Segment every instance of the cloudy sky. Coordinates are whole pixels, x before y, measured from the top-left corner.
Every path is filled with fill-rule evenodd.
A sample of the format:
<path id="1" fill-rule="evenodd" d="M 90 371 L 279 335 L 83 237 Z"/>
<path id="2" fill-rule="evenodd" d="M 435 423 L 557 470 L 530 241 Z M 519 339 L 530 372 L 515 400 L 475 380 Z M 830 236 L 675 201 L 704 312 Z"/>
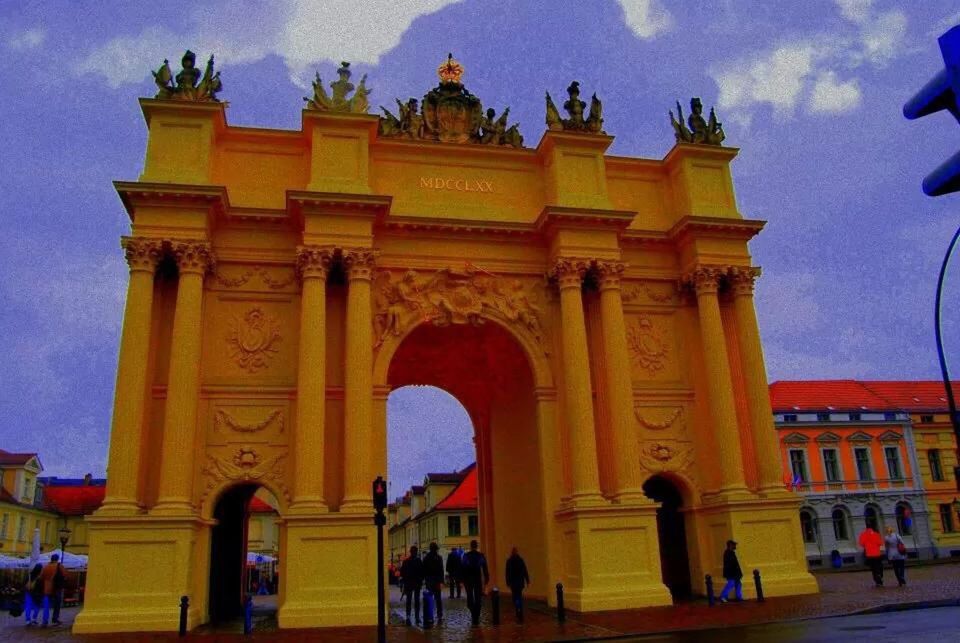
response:
<path id="1" fill-rule="evenodd" d="M 465 84 L 489 106 L 509 106 L 530 146 L 543 134 L 543 91 L 560 95 L 573 78 L 604 100 L 605 130 L 616 137 L 611 153 L 662 158 L 674 142 L 665 111 L 694 94 L 718 109 L 729 144 L 743 149 L 733 169 L 741 211 L 770 223 L 750 247 L 765 272 L 758 287 L 757 304 L 770 378 L 937 378 L 938 372 L 931 322 L 935 279 L 949 236 L 960 222 L 960 197 L 926 198 L 920 193 L 921 178 L 960 147 L 960 127 L 945 113 L 908 123 L 901 116 L 902 103 L 942 66 L 935 37 L 960 20 L 956 1 L 895 2 L 878 0 L 724 1 L 613 0 L 530 2 L 424 0 L 227 2 L 11 1 L 0 3 L 0 82 L 4 88 L 0 108 L 0 209 L 6 231 L 0 285 L 0 449 L 39 451 L 49 474 L 104 473 L 118 339 L 127 274 L 117 243 L 129 226 L 110 181 L 139 176 L 147 133 L 136 99 L 155 93 L 149 71 L 191 47 L 202 61 L 215 52 L 232 124 L 297 129 L 305 90 L 316 68 L 328 80 L 341 58 L 369 77 L 373 106 L 422 94 L 436 83 L 435 68 L 450 50 L 466 66 Z M 391 452 L 406 454 L 391 466 L 396 494 L 427 469 L 451 470 L 472 461 L 466 414 L 445 394 L 420 390 L 399 391 L 391 399 Z M 955 268 L 947 304 L 951 353 L 960 356 L 960 268 Z"/>

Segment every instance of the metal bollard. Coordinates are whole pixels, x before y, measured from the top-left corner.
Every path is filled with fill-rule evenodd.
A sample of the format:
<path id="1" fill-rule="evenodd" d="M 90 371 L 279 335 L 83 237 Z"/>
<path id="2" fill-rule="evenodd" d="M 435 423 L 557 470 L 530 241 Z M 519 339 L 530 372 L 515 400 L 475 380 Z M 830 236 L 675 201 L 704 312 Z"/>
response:
<path id="1" fill-rule="evenodd" d="M 253 604 L 252 595 L 247 594 L 244 601 L 244 634 L 251 634 L 253 630 L 252 623 L 252 612 Z"/>
<path id="2" fill-rule="evenodd" d="M 559 623 L 564 623 L 565 621 L 564 592 L 562 583 L 557 583 L 556 586 L 557 610 L 557 619 Z"/>
<path id="3" fill-rule="evenodd" d="M 500 625 L 500 592 L 498 588 L 494 587 L 491 592 L 492 616 L 492 625 Z"/>
<path id="4" fill-rule="evenodd" d="M 753 575 L 756 589 L 757 601 L 762 603 L 765 599 L 764 598 L 761 579 L 760 573 L 758 569 L 753 570 Z"/>
<path id="5" fill-rule="evenodd" d="M 180 602 L 179 631 L 179 636 L 186 636 L 187 632 L 187 618 L 189 602 L 188 596 L 182 596 Z"/>
<path id="6" fill-rule="evenodd" d="M 715 596 L 714 591 L 713 580 L 711 575 L 707 574 L 705 577 L 706 590 L 708 602 L 709 607 L 713 607 L 715 604 Z"/>

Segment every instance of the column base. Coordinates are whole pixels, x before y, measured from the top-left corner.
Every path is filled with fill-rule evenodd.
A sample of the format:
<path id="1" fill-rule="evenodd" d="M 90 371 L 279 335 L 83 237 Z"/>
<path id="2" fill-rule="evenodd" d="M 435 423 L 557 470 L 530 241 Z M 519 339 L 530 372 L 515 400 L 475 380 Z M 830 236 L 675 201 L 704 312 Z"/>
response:
<path id="1" fill-rule="evenodd" d="M 288 511 L 288 515 L 312 515 L 328 513 L 329 508 L 322 499 L 315 498 L 306 498 L 293 501 Z"/>
<path id="2" fill-rule="evenodd" d="M 662 583 L 656 517 L 657 506 L 648 500 L 645 505 L 562 509 L 555 514 L 561 533 L 561 550 L 565 603 L 570 609 L 584 612 L 629 609 L 672 604 L 672 597 L 667 587 Z M 624 565 L 623 552 L 630 552 L 630 565 Z"/>
<path id="3" fill-rule="evenodd" d="M 161 517 L 186 517 L 196 515 L 196 509 L 189 501 L 177 499 L 178 500 L 161 500 L 149 511 L 150 515 Z"/>
<path id="4" fill-rule="evenodd" d="M 371 499 L 365 497 L 363 498 L 345 498 L 339 508 L 340 513 L 348 513 L 352 514 L 363 513 L 372 515 L 374 511 L 373 505 Z"/>
<path id="5" fill-rule="evenodd" d="M 132 500 L 107 500 L 96 510 L 96 515 L 102 517 L 125 517 L 142 515 L 146 512 L 139 504 Z"/>
<path id="6" fill-rule="evenodd" d="M 304 628 L 377 625 L 377 540 L 371 516 L 342 512 L 308 516 L 285 516 L 286 535 L 282 548 L 287 559 L 286 574 L 282 580 L 285 599 L 278 612 L 279 628 Z"/>

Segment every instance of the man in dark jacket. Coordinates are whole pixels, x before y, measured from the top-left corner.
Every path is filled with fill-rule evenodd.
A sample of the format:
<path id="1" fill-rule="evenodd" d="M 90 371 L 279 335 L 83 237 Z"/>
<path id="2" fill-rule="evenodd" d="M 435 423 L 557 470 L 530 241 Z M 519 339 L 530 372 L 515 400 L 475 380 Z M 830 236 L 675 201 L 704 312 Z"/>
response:
<path id="1" fill-rule="evenodd" d="M 487 563 L 483 554 L 478 551 L 478 543 L 475 539 L 470 544 L 470 551 L 464 554 L 461 567 L 461 576 L 465 586 L 467 598 L 467 604 L 471 613 L 473 626 L 479 626 L 480 617 L 484 587 L 489 581 L 489 573 Z"/>
<path id="2" fill-rule="evenodd" d="M 449 577 L 449 596 L 452 600 L 456 589 L 456 598 L 460 598 L 461 594 L 460 573 L 462 553 L 457 548 L 453 548 L 446 559 L 446 571 Z"/>
<path id="3" fill-rule="evenodd" d="M 432 542 L 429 546 L 429 553 L 423 558 L 423 571 L 426 588 L 433 596 L 436 604 L 437 622 L 441 622 L 443 617 L 442 594 L 442 586 L 444 579 L 444 562 L 438 551 L 438 546 L 436 542 Z"/>
<path id="4" fill-rule="evenodd" d="M 523 610 L 522 593 L 525 587 L 530 584 L 530 580 L 527 568 L 523 559 L 519 554 L 517 547 L 512 547 L 511 556 L 507 559 L 506 566 L 505 579 L 507 584 L 510 588 L 516 616 L 518 622 L 523 622 Z"/>
<path id="5" fill-rule="evenodd" d="M 402 563 L 400 571 L 403 588 L 406 595 L 406 624 L 411 625 L 410 613 L 412 600 L 414 605 L 414 614 L 416 622 L 420 624 L 420 591 L 424 578 L 423 563 L 419 556 L 417 546 L 411 546 L 409 557 Z"/>
<path id="6" fill-rule="evenodd" d="M 742 590 L 742 581 L 743 574 L 737 557 L 735 552 L 737 544 L 734 540 L 728 540 L 723 557 L 723 576 L 727 581 L 720 595 L 720 603 L 727 603 L 727 597 L 731 589 L 735 589 L 736 601 L 743 601 Z"/>

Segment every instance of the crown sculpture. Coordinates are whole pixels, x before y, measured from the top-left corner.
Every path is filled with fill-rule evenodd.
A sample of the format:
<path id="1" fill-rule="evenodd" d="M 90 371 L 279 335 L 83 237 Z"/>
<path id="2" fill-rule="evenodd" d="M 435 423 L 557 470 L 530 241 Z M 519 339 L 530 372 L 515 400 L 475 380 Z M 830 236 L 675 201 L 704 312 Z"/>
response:
<path id="1" fill-rule="evenodd" d="M 583 116 L 586 103 L 579 98 L 580 94 L 579 82 L 574 80 L 567 89 L 569 99 L 562 105 L 569 115 L 569 119 L 562 119 L 548 91 L 546 95 L 546 123 L 549 130 L 573 131 L 599 134 L 603 134 L 602 127 L 602 104 L 594 92 L 591 98 L 590 110 L 587 119 Z"/>
<path id="2" fill-rule="evenodd" d="M 505 109 L 498 118 L 494 109 L 487 109 L 484 115 L 481 101 L 465 89 L 461 81 L 464 71 L 464 67 L 449 54 L 447 59 L 437 70 L 440 81 L 439 85 L 428 92 L 420 103 L 414 98 L 409 98 L 405 104 L 396 98 L 399 115 L 395 115 L 384 107 L 380 107 L 384 113 L 379 122 L 379 136 L 386 138 L 399 138 L 447 142 L 498 145 L 507 145 L 517 148 L 523 147 L 523 139 L 516 124 L 508 126 L 509 107 Z"/>
<path id="3" fill-rule="evenodd" d="M 303 97 L 307 102 L 306 109 L 311 110 L 330 111 L 354 113 L 367 113 L 369 106 L 368 95 L 373 91 L 365 86 L 366 75 L 362 76 L 359 84 L 356 88 L 349 81 L 351 74 L 349 68 L 350 62 L 341 62 L 341 66 L 337 71 L 339 79 L 330 83 L 332 91 L 332 96 L 328 95 L 323 86 L 319 73 L 317 73 L 313 84 L 313 97 Z M 356 89 L 355 95 L 348 99 L 346 95 Z"/>
<path id="4" fill-rule="evenodd" d="M 196 67 L 196 55 L 188 49 L 181 60 L 182 69 L 175 77 L 175 83 L 168 60 L 164 60 L 162 66 L 156 71 L 152 72 L 158 89 L 155 99 L 176 100 L 219 102 L 215 94 L 222 90 L 219 72 L 213 73 L 214 58 L 211 54 L 201 79 L 201 72 Z"/>
<path id="5" fill-rule="evenodd" d="M 689 128 L 683 121 L 682 109 L 678 100 L 676 104 L 677 110 L 677 118 L 670 110 L 671 123 L 674 129 L 677 143 L 686 143 L 703 144 L 720 146 L 725 137 L 721 124 L 717 121 L 715 110 L 711 108 L 708 121 L 702 117 L 703 106 L 699 97 L 693 97 L 690 102 L 691 113 L 688 119 Z"/>

